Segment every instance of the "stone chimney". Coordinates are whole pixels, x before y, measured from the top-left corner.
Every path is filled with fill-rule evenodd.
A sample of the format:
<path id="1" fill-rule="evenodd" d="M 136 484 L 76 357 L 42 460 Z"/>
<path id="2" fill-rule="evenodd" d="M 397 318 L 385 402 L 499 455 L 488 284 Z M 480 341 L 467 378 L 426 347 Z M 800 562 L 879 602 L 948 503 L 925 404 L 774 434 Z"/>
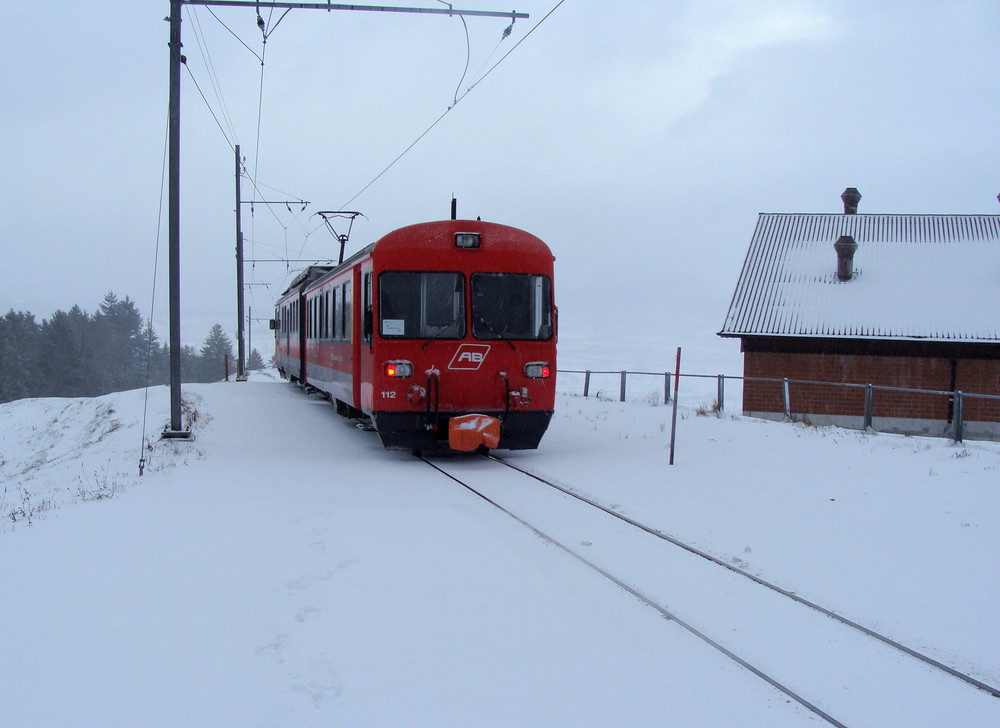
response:
<path id="1" fill-rule="evenodd" d="M 843 281 L 851 280 L 854 276 L 854 270 L 853 261 L 858 245 L 852 236 L 842 234 L 834 244 L 835 249 L 838 261 L 837 266 L 837 274 L 838 280 Z"/>
<path id="2" fill-rule="evenodd" d="M 841 196 L 844 206 L 844 214 L 857 214 L 858 205 L 862 197 L 857 188 L 850 187 L 845 189 Z"/>

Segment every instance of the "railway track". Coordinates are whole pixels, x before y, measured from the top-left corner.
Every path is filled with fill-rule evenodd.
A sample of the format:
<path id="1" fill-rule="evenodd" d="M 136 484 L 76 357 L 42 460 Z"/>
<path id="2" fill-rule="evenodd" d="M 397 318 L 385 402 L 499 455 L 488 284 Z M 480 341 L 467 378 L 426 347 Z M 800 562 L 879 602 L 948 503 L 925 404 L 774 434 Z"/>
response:
<path id="1" fill-rule="evenodd" d="M 935 659 L 584 496 L 493 455 L 480 458 L 422 461 L 660 614 L 832 726 L 1000 725 L 1000 690 Z"/>

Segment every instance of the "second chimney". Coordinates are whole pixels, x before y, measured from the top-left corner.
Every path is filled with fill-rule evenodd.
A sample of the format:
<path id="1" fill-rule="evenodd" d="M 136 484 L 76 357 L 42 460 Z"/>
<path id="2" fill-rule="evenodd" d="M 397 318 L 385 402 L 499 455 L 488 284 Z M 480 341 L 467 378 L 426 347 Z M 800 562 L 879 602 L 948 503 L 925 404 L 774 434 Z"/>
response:
<path id="1" fill-rule="evenodd" d="M 861 195 L 857 188 L 850 187 L 845 189 L 841 196 L 844 206 L 844 214 L 857 214 L 858 206 L 862 196 Z"/>
<path id="2" fill-rule="evenodd" d="M 838 238 L 834 245 L 837 255 L 837 276 L 840 281 L 847 281 L 852 279 L 854 275 L 853 259 L 858 245 L 852 236 L 844 235 Z"/>

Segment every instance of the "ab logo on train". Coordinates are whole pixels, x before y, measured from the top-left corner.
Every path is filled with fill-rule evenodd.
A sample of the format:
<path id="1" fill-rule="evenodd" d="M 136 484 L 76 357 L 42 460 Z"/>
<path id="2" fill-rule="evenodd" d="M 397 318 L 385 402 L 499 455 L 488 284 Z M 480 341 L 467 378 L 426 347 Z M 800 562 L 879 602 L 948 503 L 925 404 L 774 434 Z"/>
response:
<path id="1" fill-rule="evenodd" d="M 456 370 L 478 370 L 483 363 L 490 349 L 490 345 L 478 344 L 467 344 L 462 345 L 457 349 L 447 369 Z"/>

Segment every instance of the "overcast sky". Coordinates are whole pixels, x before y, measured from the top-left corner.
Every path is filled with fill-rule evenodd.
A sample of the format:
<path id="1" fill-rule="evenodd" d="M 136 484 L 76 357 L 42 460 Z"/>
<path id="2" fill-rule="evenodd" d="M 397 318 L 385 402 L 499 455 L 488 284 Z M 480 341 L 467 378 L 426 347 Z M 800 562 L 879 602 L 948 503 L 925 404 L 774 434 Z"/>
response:
<path id="1" fill-rule="evenodd" d="M 722 323 L 759 212 L 839 212 L 842 189 L 855 185 L 862 193 L 860 213 L 999 213 L 1000 173 L 1000 5 L 996 1 L 850 0 L 699 2 L 566 0 L 539 25 L 559 0 L 468 0 L 455 8 L 530 12 L 503 41 L 507 19 L 468 18 L 469 60 L 462 21 L 444 16 L 309 10 L 262 12 L 270 30 L 265 50 L 253 9 L 185 7 L 183 36 L 188 65 L 182 80 L 182 329 L 184 342 L 198 346 L 216 321 L 235 335 L 234 144 L 238 143 L 266 200 L 307 199 L 309 206 L 243 208 L 248 258 L 325 259 L 336 255 L 336 244 L 313 213 L 345 206 L 365 214 L 353 227 L 349 253 L 404 224 L 448 217 L 451 194 L 458 196 L 460 217 L 479 217 L 527 229 L 547 241 L 557 257 L 557 294 L 566 353 L 583 335 L 609 338 L 608 366 L 653 366 L 632 358 L 631 347 L 650 340 L 664 357 L 677 346 L 710 347 Z M 0 92 L 4 107 L 0 210 L 4 257 L 0 310 L 29 310 L 40 319 L 77 304 L 92 312 L 108 290 L 133 299 L 148 317 L 153 293 L 167 109 L 167 0 L 46 1 L 5 6 Z M 248 303 L 261 319 L 302 262 L 247 265 Z M 166 229 L 163 215 L 152 320 L 161 340 L 167 340 Z M 379 180 L 358 194 L 507 51 L 524 41 Z M 258 324 L 252 342 L 269 356 L 269 332 Z M 254 194 L 250 180 L 243 179 L 244 200 Z M 444 7 L 425 0 L 413 6 Z"/>

